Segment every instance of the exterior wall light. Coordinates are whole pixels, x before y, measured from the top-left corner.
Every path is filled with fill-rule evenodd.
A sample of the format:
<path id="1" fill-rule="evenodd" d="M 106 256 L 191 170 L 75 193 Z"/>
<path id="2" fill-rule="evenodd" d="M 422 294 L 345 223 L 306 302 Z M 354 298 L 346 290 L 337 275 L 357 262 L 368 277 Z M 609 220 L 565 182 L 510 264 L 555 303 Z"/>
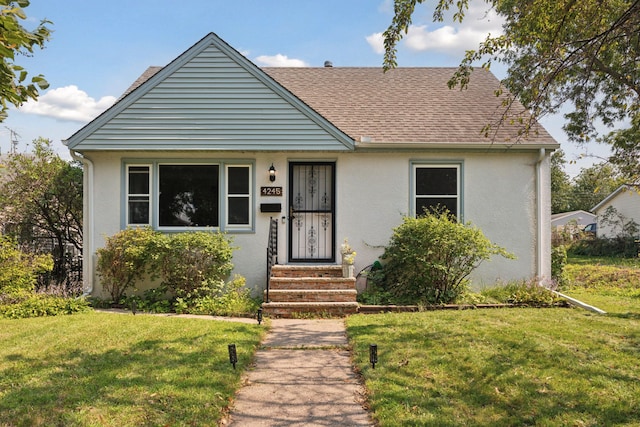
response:
<path id="1" fill-rule="evenodd" d="M 269 173 L 269 179 L 272 183 L 273 182 L 276 180 L 276 170 L 273 164 L 273 162 L 268 171 Z"/>

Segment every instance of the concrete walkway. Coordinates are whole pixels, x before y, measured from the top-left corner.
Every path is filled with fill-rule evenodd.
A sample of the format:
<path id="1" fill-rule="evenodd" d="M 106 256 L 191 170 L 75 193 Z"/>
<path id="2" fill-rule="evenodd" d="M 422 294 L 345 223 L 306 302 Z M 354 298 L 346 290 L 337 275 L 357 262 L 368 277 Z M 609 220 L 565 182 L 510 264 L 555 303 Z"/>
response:
<path id="1" fill-rule="evenodd" d="M 229 415 L 222 425 L 241 426 L 374 426 L 362 403 L 364 399 L 363 390 L 351 366 L 343 320 L 328 320 L 272 319 L 271 329 L 255 358 L 255 365 L 248 372 L 245 385 L 239 392 Z"/>

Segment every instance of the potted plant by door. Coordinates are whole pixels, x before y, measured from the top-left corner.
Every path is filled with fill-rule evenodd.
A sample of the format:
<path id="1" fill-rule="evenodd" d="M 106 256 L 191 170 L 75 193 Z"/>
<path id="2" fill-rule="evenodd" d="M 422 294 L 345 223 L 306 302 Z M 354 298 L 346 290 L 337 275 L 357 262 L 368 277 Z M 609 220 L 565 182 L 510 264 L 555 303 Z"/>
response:
<path id="1" fill-rule="evenodd" d="M 354 277 L 354 265 L 356 253 L 351 247 L 348 242 L 348 238 L 345 238 L 341 247 L 342 263 L 343 277 Z"/>

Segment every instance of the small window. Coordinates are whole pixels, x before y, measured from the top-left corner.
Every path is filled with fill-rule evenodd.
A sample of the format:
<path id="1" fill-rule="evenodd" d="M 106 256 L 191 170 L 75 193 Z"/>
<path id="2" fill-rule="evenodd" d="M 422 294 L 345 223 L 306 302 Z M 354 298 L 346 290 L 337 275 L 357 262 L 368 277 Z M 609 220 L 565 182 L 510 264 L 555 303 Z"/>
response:
<path id="1" fill-rule="evenodd" d="M 414 165 L 414 206 L 416 216 L 420 216 L 426 211 L 442 210 L 445 209 L 451 213 L 454 217 L 459 217 L 460 205 L 459 189 L 460 181 L 459 173 L 460 169 L 459 165 Z"/>
<path id="2" fill-rule="evenodd" d="M 161 164 L 158 168 L 159 195 L 158 200 L 158 223 L 160 227 L 219 227 L 219 165 L 195 165 L 189 164 L 171 165 Z"/>
<path id="3" fill-rule="evenodd" d="M 131 225 L 150 225 L 150 166 L 128 166 L 127 181 L 127 223 Z"/>
<path id="4" fill-rule="evenodd" d="M 237 226 L 247 226 L 251 224 L 251 168 L 247 165 L 227 166 L 227 225 L 232 227 Z"/>

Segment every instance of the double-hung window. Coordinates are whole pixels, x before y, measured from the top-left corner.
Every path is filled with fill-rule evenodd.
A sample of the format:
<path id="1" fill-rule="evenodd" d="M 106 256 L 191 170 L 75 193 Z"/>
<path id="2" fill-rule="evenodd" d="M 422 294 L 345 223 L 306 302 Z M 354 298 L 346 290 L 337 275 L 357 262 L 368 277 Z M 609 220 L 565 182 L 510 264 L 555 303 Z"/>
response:
<path id="1" fill-rule="evenodd" d="M 151 183 L 151 168 L 147 165 L 129 165 L 127 168 L 127 223 L 131 225 L 150 225 Z"/>
<path id="2" fill-rule="evenodd" d="M 413 212 L 417 216 L 436 210 L 448 210 L 455 218 L 460 218 L 461 213 L 460 188 L 461 174 L 460 172 L 461 168 L 460 164 L 427 164 L 415 163 L 412 168 L 413 188 Z"/>
<path id="3" fill-rule="evenodd" d="M 245 165 L 230 165 L 226 167 L 226 176 L 227 188 L 226 195 L 227 199 L 226 208 L 226 224 L 227 228 L 247 227 L 251 222 L 251 170 L 249 166 Z"/>
<path id="4" fill-rule="evenodd" d="M 126 166 L 127 194 L 126 225 L 151 225 L 155 228 L 163 229 L 212 228 L 246 230 L 252 228 L 252 166 L 248 164 L 239 164 L 220 162 L 211 163 L 163 162 L 153 162 L 147 165 L 132 164 Z"/>

